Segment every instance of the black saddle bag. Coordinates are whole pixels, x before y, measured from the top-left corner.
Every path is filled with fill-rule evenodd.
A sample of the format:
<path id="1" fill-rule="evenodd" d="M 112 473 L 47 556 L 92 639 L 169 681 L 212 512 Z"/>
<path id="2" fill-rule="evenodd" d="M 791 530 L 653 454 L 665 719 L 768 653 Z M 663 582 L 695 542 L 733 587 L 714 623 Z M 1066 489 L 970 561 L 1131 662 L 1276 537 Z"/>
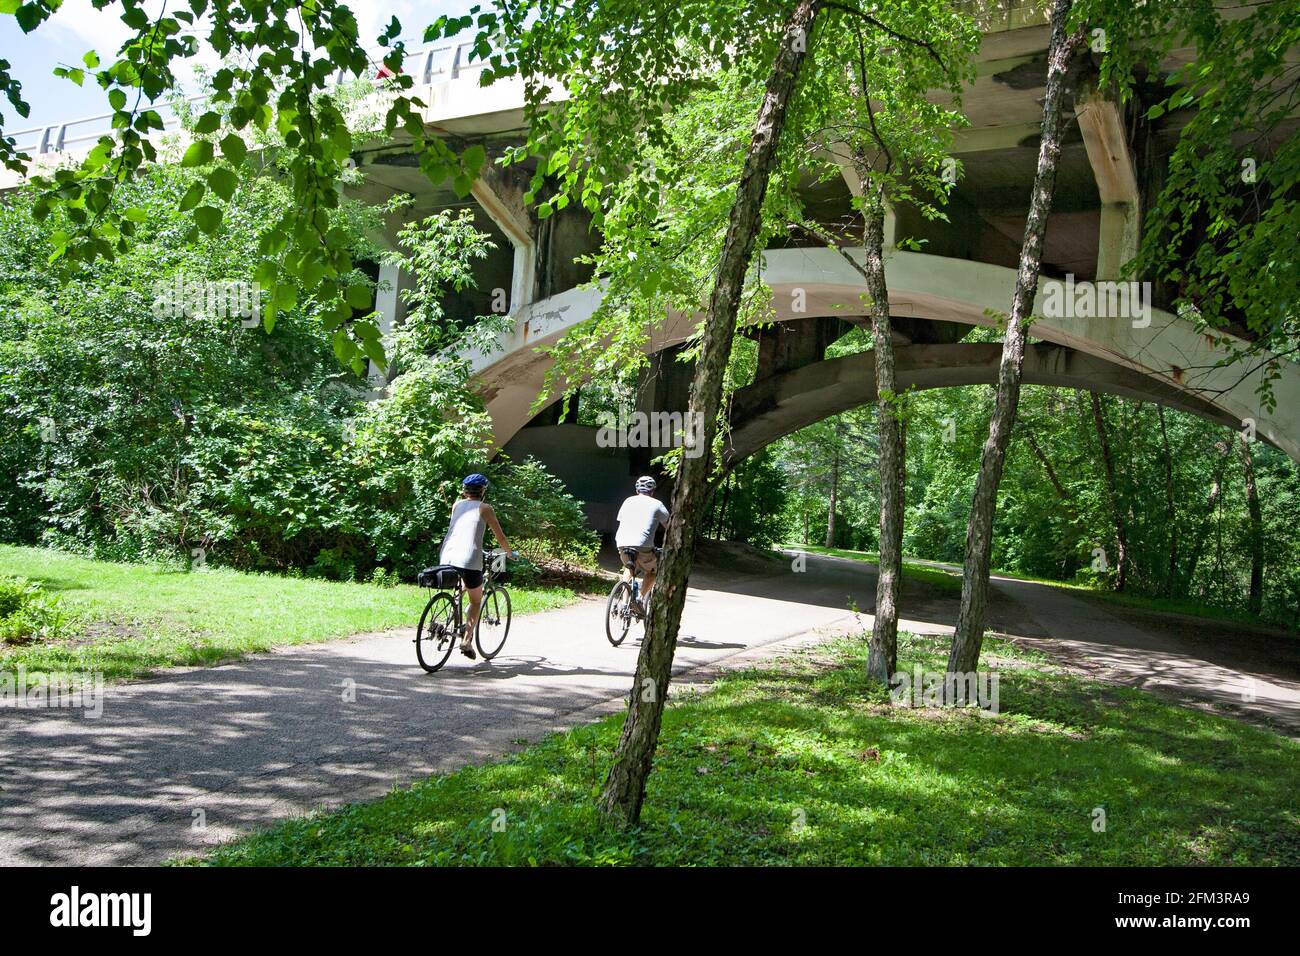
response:
<path id="1" fill-rule="evenodd" d="M 459 580 L 459 572 L 451 565 L 440 565 L 422 570 L 417 577 L 418 586 L 425 587 L 443 589 L 455 588 Z"/>

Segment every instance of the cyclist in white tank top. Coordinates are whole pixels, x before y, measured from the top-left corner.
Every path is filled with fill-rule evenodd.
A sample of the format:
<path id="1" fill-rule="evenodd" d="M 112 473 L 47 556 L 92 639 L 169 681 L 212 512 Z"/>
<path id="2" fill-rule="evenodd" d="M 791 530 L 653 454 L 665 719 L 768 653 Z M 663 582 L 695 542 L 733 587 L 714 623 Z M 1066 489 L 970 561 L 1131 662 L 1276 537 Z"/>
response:
<path id="1" fill-rule="evenodd" d="M 470 606 L 459 649 L 468 657 L 474 658 L 473 637 L 480 613 L 483 591 L 483 541 L 485 528 L 490 526 L 501 547 L 508 552 L 512 551 L 493 508 L 483 500 L 488 483 L 487 477 L 476 473 L 465 478 L 462 484 L 462 497 L 452 508 L 448 533 L 444 539 L 440 554 L 440 564 L 453 566 L 458 570 L 470 600 Z"/>

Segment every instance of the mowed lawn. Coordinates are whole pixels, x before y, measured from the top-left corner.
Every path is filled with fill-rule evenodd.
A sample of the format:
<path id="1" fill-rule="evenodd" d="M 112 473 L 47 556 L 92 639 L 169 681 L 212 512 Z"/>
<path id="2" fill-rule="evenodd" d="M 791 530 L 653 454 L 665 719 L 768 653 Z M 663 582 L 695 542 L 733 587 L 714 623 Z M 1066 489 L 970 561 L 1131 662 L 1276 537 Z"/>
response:
<path id="1" fill-rule="evenodd" d="M 1300 742 L 1240 722 L 1171 704 L 1142 691 L 1096 683 L 1067 674 L 1006 640 L 987 638 L 983 666 L 997 668 L 999 712 L 898 707 L 865 681 L 865 640 L 847 640 L 725 676 L 711 692 L 673 699 L 667 708 L 640 829 L 627 833 L 604 826 L 594 806 L 621 728 L 622 714 L 554 736 L 505 760 L 427 779 L 373 802 L 285 822 L 218 849 L 203 862 L 218 865 L 853 865 L 1300 865 Z M 943 670 L 947 641 L 903 635 L 900 669 Z"/>
<path id="2" fill-rule="evenodd" d="M 72 620 L 65 638 L 51 643 L 0 647 L 0 668 L 10 672 L 23 665 L 29 673 L 101 672 L 108 679 L 140 676 L 163 666 L 210 664 L 279 646 L 415 625 L 430 592 L 410 585 L 387 587 L 210 569 L 187 571 L 149 565 L 102 562 L 46 549 L 0 545 L 0 574 L 20 576 L 40 583 L 51 595 L 57 595 Z M 515 615 L 562 606 L 577 597 L 569 588 L 511 588 Z"/>

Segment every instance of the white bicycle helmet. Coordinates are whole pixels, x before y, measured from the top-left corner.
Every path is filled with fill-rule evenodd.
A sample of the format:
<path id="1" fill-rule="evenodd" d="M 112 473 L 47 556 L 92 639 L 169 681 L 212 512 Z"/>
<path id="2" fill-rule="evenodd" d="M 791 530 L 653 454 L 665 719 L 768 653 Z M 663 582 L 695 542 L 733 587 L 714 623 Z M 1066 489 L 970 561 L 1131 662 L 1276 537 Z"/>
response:
<path id="1" fill-rule="evenodd" d="M 638 478 L 635 484 L 635 490 L 639 493 L 647 493 L 656 489 L 656 482 L 654 478 L 649 476 L 643 476 Z"/>

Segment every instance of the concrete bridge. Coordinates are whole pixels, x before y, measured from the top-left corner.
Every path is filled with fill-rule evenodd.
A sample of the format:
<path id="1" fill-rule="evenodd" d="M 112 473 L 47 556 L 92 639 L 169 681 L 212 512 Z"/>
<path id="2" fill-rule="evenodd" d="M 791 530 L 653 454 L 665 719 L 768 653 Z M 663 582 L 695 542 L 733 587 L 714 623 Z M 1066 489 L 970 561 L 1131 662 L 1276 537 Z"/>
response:
<path id="1" fill-rule="evenodd" d="M 1113 281 L 1138 246 L 1143 205 L 1158 189 L 1184 116 L 1176 112 L 1148 123 L 1143 104 L 1123 106 L 1082 82 L 1072 104 L 1049 228 L 1025 382 L 1092 389 L 1181 409 L 1256 435 L 1300 461 L 1300 365 L 1278 359 L 1273 408 L 1263 407 L 1257 394 L 1269 356 L 1227 365 L 1228 351 L 1185 320 L 1159 308 L 1108 310 L 1101 316 L 1072 308 L 1068 282 Z M 900 384 L 922 388 L 991 383 L 996 377 L 998 346 L 960 341 L 975 326 L 990 326 L 1008 308 L 1036 159 L 1048 35 L 1042 12 L 1023 0 L 1005 0 L 984 13 L 977 77 L 962 99 L 971 126 L 957 134 L 954 150 L 962 169 L 947 210 L 950 223 L 929 222 L 908 205 L 888 210 L 886 267 L 899 350 Z M 608 526 L 612 506 L 657 452 L 598 448 L 594 429 L 559 421 L 553 409 L 536 415 L 531 411 L 550 361 L 542 350 L 593 315 L 602 294 L 574 257 L 597 250 L 600 241 L 584 210 L 571 206 L 541 221 L 522 202 L 531 167 L 489 167 L 467 200 L 429 185 L 408 145 L 399 140 L 367 149 L 356 157 L 366 179 L 354 194 L 375 201 L 406 193 L 414 202 L 388 223 L 385 238 L 391 244 L 403 222 L 446 208 L 467 207 L 499 248 L 475 270 L 479 288 L 443 303 L 453 317 L 490 313 L 494 301 L 506 300 L 513 323 L 492 352 L 474 357 L 475 370 L 493 422 L 496 445 L 514 457 L 536 453 L 587 503 L 595 526 Z M 875 399 L 871 354 L 826 359 L 826 348 L 854 324 L 867 322 L 861 277 L 838 252 L 791 241 L 764 254 L 761 278 L 772 288 L 773 322 L 745 331 L 758 341 L 757 378 L 734 397 L 728 458 L 733 463 L 807 424 Z M 465 45 L 422 51 L 408 60 L 425 104 L 425 122 L 458 149 L 481 143 L 492 160 L 523 139 L 523 84 L 513 80 L 482 87 Z M 648 351 L 659 357 L 643 377 L 637 404 L 642 410 L 684 408 L 691 369 L 669 359 L 694 330 L 693 317 L 669 314 L 651 336 Z M 848 175 L 842 182 L 806 182 L 799 189 L 818 219 L 840 223 L 852 217 L 851 198 L 858 185 Z M 404 276 L 390 266 L 373 268 L 381 286 L 377 304 L 385 330 L 402 321 Z M 73 153 L 69 141 L 89 138 L 94 119 L 38 132 L 45 163 Z M 925 253 L 903 251 L 896 244 L 903 236 L 924 241 Z M 1174 50 L 1165 66 L 1173 70 L 1191 54 Z M 1155 302 L 1168 302 L 1168 290 L 1154 283 Z"/>
<path id="2" fill-rule="evenodd" d="M 1263 407 L 1258 394 L 1269 356 L 1228 365 L 1229 350 L 1185 320 L 1160 308 L 1089 311 L 1056 308 L 1081 284 L 1115 281 L 1139 242 L 1143 203 L 1157 191 L 1184 116 L 1175 113 L 1147 123 L 1143 104 L 1126 107 L 1084 84 L 1073 100 L 1048 232 L 1025 382 L 1091 389 L 1189 411 L 1235 429 L 1253 428 L 1255 435 L 1300 461 L 1300 366 L 1279 359 L 1273 408 Z M 888 210 L 886 268 L 899 351 L 900 384 L 927 388 L 995 382 L 998 346 L 960 341 L 975 326 L 991 326 L 1009 307 L 1036 158 L 1049 30 L 1032 4 L 1010 0 L 985 16 L 976 80 L 963 97 L 971 127 L 957 133 L 955 152 L 963 170 L 948 206 L 949 223 L 929 222 L 908 206 Z M 491 353 L 475 356 L 475 369 L 493 422 L 496 445 L 515 458 L 534 453 L 566 480 L 599 527 L 606 526 L 632 475 L 645 470 L 654 452 L 598 448 L 594 429 L 560 420 L 554 408 L 534 415 L 533 406 L 551 362 L 543 350 L 592 316 L 602 297 L 573 257 L 597 250 L 599 241 L 583 211 L 572 206 L 539 222 L 521 201 L 531 168 L 491 169 L 473 190 L 475 217 L 502 248 L 482 269 L 480 292 L 448 308 L 485 312 L 491 290 L 508 290 L 513 326 Z M 728 457 L 733 463 L 807 424 L 875 399 L 871 355 L 826 359 L 826 347 L 855 323 L 866 323 L 862 278 L 836 251 L 789 242 L 764 254 L 761 275 L 772 291 L 773 322 L 745 331 L 759 343 L 757 378 L 734 396 Z M 428 121 L 456 145 L 483 144 L 491 157 L 522 140 L 522 86 L 512 82 L 480 88 L 474 76 L 447 77 L 427 88 Z M 647 351 L 658 357 L 643 376 L 636 405 L 646 411 L 684 409 L 691 368 L 670 359 L 693 332 L 694 317 L 669 314 L 651 336 Z M 376 149 L 361 159 L 371 199 L 401 190 L 417 198 L 411 217 L 459 204 L 453 195 L 430 190 L 400 143 Z M 845 181 L 802 185 L 807 207 L 826 223 L 845 221 L 858 183 Z M 402 277 L 387 271 L 386 316 L 400 322 Z M 904 236 L 925 241 L 923 254 L 897 248 Z M 1190 58 L 1190 50 L 1171 52 L 1169 70 Z M 1168 290 L 1153 284 L 1155 303 L 1169 301 Z"/>

